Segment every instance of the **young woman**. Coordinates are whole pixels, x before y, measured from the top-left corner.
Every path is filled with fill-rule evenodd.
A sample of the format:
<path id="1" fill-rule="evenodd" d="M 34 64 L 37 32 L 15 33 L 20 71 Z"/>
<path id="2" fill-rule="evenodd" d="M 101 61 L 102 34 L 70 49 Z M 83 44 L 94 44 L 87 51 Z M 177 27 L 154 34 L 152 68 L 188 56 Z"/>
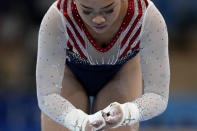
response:
<path id="1" fill-rule="evenodd" d="M 166 25 L 162 16 L 153 3 L 149 0 L 59 0 L 52 5 L 47 12 L 44 17 L 40 27 L 38 45 L 37 67 L 36 72 L 38 105 L 42 112 L 42 131 L 54 131 L 52 130 L 65 131 L 69 130 L 76 131 L 94 131 L 92 130 L 123 131 L 138 130 L 140 121 L 144 121 L 152 118 L 160 114 L 166 109 L 168 101 L 170 75 L 168 49 L 168 35 Z"/>

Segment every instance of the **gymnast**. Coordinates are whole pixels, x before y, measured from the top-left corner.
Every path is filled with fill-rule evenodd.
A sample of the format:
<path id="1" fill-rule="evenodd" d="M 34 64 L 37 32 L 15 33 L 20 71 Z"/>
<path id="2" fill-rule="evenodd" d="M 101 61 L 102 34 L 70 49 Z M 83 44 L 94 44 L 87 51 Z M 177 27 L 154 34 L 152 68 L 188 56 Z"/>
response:
<path id="1" fill-rule="evenodd" d="M 36 72 L 36 86 L 38 105 L 41 111 L 41 125 L 42 131 L 69 131 L 100 131 L 104 130 L 109 131 L 139 131 L 139 122 L 148 120 L 163 113 L 167 107 L 169 94 L 170 74 L 170 69 L 168 49 L 168 33 L 165 21 L 161 14 L 152 1 L 148 0 L 58 0 L 53 3 L 46 13 L 40 25 L 38 40 L 38 48 Z"/>

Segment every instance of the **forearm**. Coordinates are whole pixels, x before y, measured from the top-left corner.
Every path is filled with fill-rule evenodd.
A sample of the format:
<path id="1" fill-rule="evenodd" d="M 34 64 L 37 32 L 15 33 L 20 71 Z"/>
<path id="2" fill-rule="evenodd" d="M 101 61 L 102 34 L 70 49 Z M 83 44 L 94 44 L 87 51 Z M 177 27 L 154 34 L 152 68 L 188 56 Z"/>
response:
<path id="1" fill-rule="evenodd" d="M 39 107 L 43 113 L 44 112 L 47 115 L 52 119 L 60 124 L 64 126 L 66 126 L 65 120 L 66 116 L 71 110 L 76 109 L 70 102 L 58 94 L 54 93 L 53 94 L 45 95 L 47 96 L 42 96 L 38 97 L 38 103 Z"/>
<path id="2" fill-rule="evenodd" d="M 165 21 L 163 17 L 157 8 L 152 4 L 147 11 L 147 12 L 143 25 L 143 31 L 141 43 L 141 53 L 140 51 L 141 57 L 141 66 L 143 81 L 144 90 L 144 94 L 139 98 L 134 101 L 133 101 L 137 106 L 139 110 L 140 114 L 139 122 L 140 121 L 142 121 L 150 119 L 164 112 L 167 107 L 168 103 L 169 94 L 170 78 L 170 65 L 169 61 L 168 44 L 168 33 Z"/>
<path id="3" fill-rule="evenodd" d="M 107 128 L 109 126 L 112 128 L 116 128 L 120 126 L 130 126 L 138 122 L 144 121 L 152 118 L 160 114 L 165 110 L 167 106 L 167 102 L 164 100 L 163 100 L 161 96 L 153 93 L 146 93 L 148 94 L 144 94 L 142 97 L 138 98 L 134 101 L 121 104 L 117 102 L 112 103 L 102 111 L 105 114 L 103 115 L 106 123 L 110 123 L 112 122 L 115 124 L 113 125 L 111 124 L 103 128 Z"/>
<path id="4" fill-rule="evenodd" d="M 55 94 L 51 94 L 46 96 L 45 95 L 42 101 L 44 102 L 42 103 L 40 103 L 39 106 L 41 110 L 45 113 L 53 120 L 72 131 L 81 130 L 81 131 L 85 131 L 88 123 L 89 117 L 89 115 L 88 115 L 81 110 L 76 108 L 67 100 L 59 95 L 54 93 Z M 94 116 L 90 117 L 93 118 L 94 118 Z"/>
<path id="5" fill-rule="evenodd" d="M 138 106 L 139 114 L 139 120 L 137 121 L 144 121 L 155 117 L 156 116 L 157 116 L 164 112 L 167 107 L 168 101 L 165 99 L 160 95 L 153 93 L 147 93 L 142 96 L 142 97 L 137 99 L 133 102 L 132 103 L 136 104 L 137 108 Z"/>
<path id="6" fill-rule="evenodd" d="M 123 117 L 121 121 L 115 127 L 123 125 L 131 125 L 137 122 L 144 121 L 152 118 L 164 112 L 167 106 L 169 94 L 170 76 L 170 70 L 168 50 L 168 37 L 167 28 L 164 20 L 162 16 L 155 6 L 151 5 L 148 9 L 145 19 L 143 22 L 143 32 L 141 41 L 140 46 L 140 61 L 142 73 L 144 91 L 142 95 L 134 100 L 123 104 L 118 104 L 121 108 L 123 113 Z M 112 108 L 108 108 L 108 113 L 114 109 Z"/>
<path id="7" fill-rule="evenodd" d="M 42 112 L 43 112 L 56 122 L 64 126 L 66 126 L 65 120 L 68 113 L 74 109 L 76 109 L 71 103 L 60 95 L 62 86 L 62 80 L 64 76 L 66 53 L 65 51 L 67 38 L 65 36 L 65 32 L 62 31 L 64 28 L 61 18 L 61 16 L 56 7 L 55 2 L 49 9 L 45 15 L 40 26 L 38 41 L 38 53 L 37 57 L 36 76 L 37 91 L 38 105 Z"/>
<path id="8" fill-rule="evenodd" d="M 161 96 L 157 94 L 153 93 L 147 93 L 142 96 L 143 97 L 138 98 L 134 101 L 130 102 L 127 103 L 129 108 L 128 108 L 130 115 L 128 117 L 130 116 L 131 122 L 127 124 L 129 125 L 133 125 L 131 124 L 142 121 L 148 120 L 157 116 L 164 112 L 167 106 L 168 101 Z"/>

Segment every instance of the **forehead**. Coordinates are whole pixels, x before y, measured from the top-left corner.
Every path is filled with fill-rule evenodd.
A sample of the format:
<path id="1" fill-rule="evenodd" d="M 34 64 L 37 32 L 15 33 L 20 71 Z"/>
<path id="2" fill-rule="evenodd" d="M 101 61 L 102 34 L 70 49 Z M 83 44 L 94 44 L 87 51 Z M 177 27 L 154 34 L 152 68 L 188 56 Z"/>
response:
<path id="1" fill-rule="evenodd" d="M 80 4 L 82 4 L 89 7 L 104 7 L 114 2 L 115 3 L 120 0 L 78 0 Z"/>

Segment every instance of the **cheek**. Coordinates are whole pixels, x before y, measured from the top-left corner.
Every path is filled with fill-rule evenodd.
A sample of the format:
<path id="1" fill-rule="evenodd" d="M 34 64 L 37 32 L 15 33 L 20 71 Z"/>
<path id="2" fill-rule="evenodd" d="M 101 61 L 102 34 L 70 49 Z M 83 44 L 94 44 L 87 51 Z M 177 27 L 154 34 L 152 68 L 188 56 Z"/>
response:
<path id="1" fill-rule="evenodd" d="M 110 16 L 109 14 L 108 20 L 109 22 L 113 22 L 118 18 L 120 11 L 120 7 L 116 7 L 114 10 L 114 11 Z"/>
<path id="2" fill-rule="evenodd" d="M 85 23 L 89 23 L 91 19 L 91 17 L 87 15 L 84 15 L 82 11 L 79 10 L 78 12 L 81 18 Z"/>
<path id="3" fill-rule="evenodd" d="M 81 17 L 84 23 L 89 24 L 87 25 L 91 25 L 92 21 L 91 23 L 91 17 L 89 16 L 84 15 L 82 16 Z"/>
<path id="4" fill-rule="evenodd" d="M 76 4 L 78 13 L 82 20 L 83 20 L 86 24 L 89 18 L 88 16 L 84 15 L 82 10 L 79 8 L 78 4 Z"/>
<path id="5" fill-rule="evenodd" d="M 117 19 L 118 15 L 119 14 L 115 12 L 113 13 L 109 16 L 108 15 L 108 19 L 107 17 L 109 23 L 113 22 Z"/>

